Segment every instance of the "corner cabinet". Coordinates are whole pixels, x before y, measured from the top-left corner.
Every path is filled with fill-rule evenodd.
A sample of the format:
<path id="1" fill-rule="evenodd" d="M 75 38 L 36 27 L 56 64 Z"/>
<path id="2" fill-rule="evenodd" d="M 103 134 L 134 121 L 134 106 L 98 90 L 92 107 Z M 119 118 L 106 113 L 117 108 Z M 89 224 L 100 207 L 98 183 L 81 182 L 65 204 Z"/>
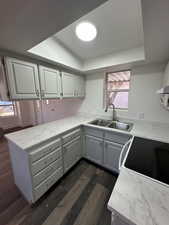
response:
<path id="1" fill-rule="evenodd" d="M 83 98 L 85 95 L 85 81 L 83 77 L 81 76 L 74 75 L 69 73 L 62 72 L 62 86 L 63 94 L 63 98 Z"/>
<path id="2" fill-rule="evenodd" d="M 12 58 L 6 58 L 5 62 L 6 64 L 7 77 L 10 94 L 10 96 L 13 100 L 22 99 L 39 99 L 40 95 L 39 77 L 38 74 L 38 66 L 35 64 L 27 62 Z"/>
<path id="3" fill-rule="evenodd" d="M 42 99 L 59 98 L 60 96 L 61 91 L 61 87 L 60 72 L 57 70 L 42 66 L 39 66 L 40 83 L 41 91 L 41 97 Z"/>

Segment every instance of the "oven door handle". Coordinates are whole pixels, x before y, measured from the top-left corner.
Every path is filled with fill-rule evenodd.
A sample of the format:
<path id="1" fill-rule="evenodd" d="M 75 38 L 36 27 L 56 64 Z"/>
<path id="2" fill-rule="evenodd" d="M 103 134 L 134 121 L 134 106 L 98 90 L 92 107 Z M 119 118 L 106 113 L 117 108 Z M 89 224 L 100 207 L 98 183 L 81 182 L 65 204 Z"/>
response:
<path id="1" fill-rule="evenodd" d="M 132 138 L 128 140 L 123 147 L 121 153 L 120 152 L 119 163 L 119 170 L 120 170 L 122 163 L 122 156 L 124 151 L 128 144 L 129 146 L 132 140 Z M 128 150 L 127 148 L 127 150 L 126 153 Z M 128 146 L 128 148 L 129 148 L 129 147 Z"/>

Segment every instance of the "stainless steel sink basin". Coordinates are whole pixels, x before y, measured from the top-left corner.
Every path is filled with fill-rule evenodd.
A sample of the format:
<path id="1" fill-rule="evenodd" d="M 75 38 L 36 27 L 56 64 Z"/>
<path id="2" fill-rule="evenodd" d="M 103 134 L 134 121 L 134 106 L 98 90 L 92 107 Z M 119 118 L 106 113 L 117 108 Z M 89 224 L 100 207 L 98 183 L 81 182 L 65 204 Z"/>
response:
<path id="1" fill-rule="evenodd" d="M 106 127 L 112 123 L 112 121 L 108 120 L 99 119 L 95 120 L 89 123 L 95 125 L 102 126 Z"/>
<path id="2" fill-rule="evenodd" d="M 126 131 L 130 131 L 132 129 L 133 125 L 132 123 L 128 123 L 116 121 L 113 121 L 112 123 L 107 126 L 110 128 L 112 128 Z"/>
<path id="3" fill-rule="evenodd" d="M 132 123 L 129 123 L 117 121 L 106 120 L 100 119 L 96 119 L 98 120 L 95 120 L 89 123 L 91 124 L 99 126 L 107 127 L 120 130 L 129 131 L 132 129 L 133 125 Z"/>

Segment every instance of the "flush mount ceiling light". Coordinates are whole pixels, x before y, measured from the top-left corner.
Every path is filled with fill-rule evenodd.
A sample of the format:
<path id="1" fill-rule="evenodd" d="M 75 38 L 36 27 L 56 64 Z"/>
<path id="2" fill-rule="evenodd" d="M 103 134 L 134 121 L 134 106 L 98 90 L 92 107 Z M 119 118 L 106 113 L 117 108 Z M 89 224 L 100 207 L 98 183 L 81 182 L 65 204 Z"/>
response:
<path id="1" fill-rule="evenodd" d="M 76 30 L 75 31 L 78 38 L 83 41 L 87 42 L 91 41 L 95 39 L 97 35 L 97 30 L 96 28 L 92 23 L 88 22 L 83 22 L 79 23 L 76 27 Z"/>

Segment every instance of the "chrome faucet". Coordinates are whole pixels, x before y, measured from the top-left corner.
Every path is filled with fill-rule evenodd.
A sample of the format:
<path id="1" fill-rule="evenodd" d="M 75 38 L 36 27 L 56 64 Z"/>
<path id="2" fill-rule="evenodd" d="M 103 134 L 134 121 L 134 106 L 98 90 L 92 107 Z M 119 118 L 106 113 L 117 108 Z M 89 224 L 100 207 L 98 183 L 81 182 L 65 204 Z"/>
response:
<path id="1" fill-rule="evenodd" d="M 117 120 L 116 115 L 115 106 L 112 102 L 112 105 L 111 103 L 113 111 L 112 120 L 115 121 Z M 105 110 L 106 113 L 108 110 L 108 103 Z"/>

